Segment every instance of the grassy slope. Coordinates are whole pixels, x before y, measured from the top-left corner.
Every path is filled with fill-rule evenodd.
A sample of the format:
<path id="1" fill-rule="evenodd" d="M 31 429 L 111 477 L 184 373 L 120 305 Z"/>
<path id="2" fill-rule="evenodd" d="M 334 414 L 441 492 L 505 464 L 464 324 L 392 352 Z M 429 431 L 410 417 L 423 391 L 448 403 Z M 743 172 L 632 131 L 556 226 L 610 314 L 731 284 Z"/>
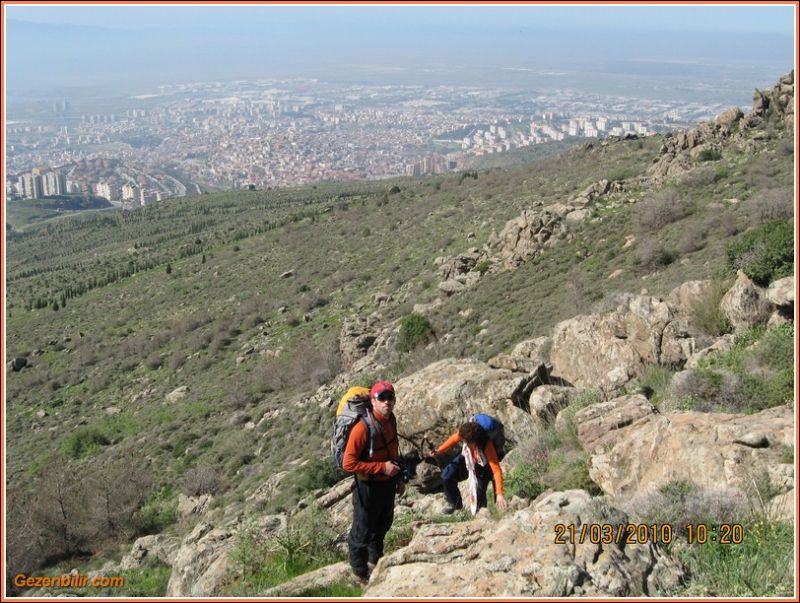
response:
<path id="1" fill-rule="evenodd" d="M 158 484 L 169 484 L 198 464 L 213 467 L 222 479 L 223 504 L 235 503 L 292 460 L 315 455 L 323 444 L 331 421 L 326 410 L 286 405 L 338 371 L 335 346 L 343 318 L 376 310 L 370 296 L 379 291 L 395 294 L 394 302 L 379 309 L 387 319 L 397 318 L 437 296 L 434 258 L 482 245 L 491 232 L 536 202 L 563 202 L 601 178 L 622 179 L 643 174 L 656 156 L 662 140 L 655 137 L 579 149 L 535 163 L 480 172 L 478 178 L 451 176 L 349 184 L 335 184 L 291 190 L 209 194 L 170 202 L 135 212 L 85 216 L 29 228 L 8 240 L 8 357 L 25 355 L 33 367 L 8 375 L 8 467 L 11 486 L 38 474 L 54 455 L 67 451 L 85 468 L 114 457 L 132 456 L 146 465 Z M 490 357 L 522 339 L 549 333 L 556 321 L 607 305 L 615 292 L 646 290 L 660 296 L 685 280 L 731 275 L 724 266 L 724 246 L 740 231 L 763 218 L 762 199 L 792 187 L 792 156 L 778 131 L 755 157 L 724 152 L 722 159 L 705 164 L 692 176 L 670 184 L 690 212 L 684 218 L 653 230 L 636 217 L 640 203 L 659 191 L 631 189 L 603 201 L 590 220 L 574 230 L 575 239 L 514 270 L 485 276 L 478 287 L 444 303 L 430 315 L 437 334 L 453 333 L 448 344 L 400 356 L 387 373 L 393 379 L 444 355 Z M 622 250 L 627 234 L 635 234 L 640 242 L 651 239 L 675 253 L 675 261 L 656 270 L 642 265 L 639 245 Z M 53 300 L 74 283 L 86 283 L 88 291 L 66 301 L 66 308 L 29 310 L 27 304 L 38 297 Z M 286 412 L 253 431 L 228 423 L 233 412 L 244 412 L 255 420 L 274 409 Z M 699 250 L 684 241 L 698 224 L 705 233 Z M 164 401 L 166 394 L 187 384 L 189 396 L 172 404 Z M 100 445 L 75 446 L 91 438 L 90 430 L 101 433 Z M 284 349 L 278 358 L 258 355 L 258 350 Z M 619 267 L 625 271 L 616 281 L 606 277 Z M 122 410 L 117 416 L 104 411 L 110 405 Z M 468 307 L 474 311 L 465 319 L 457 311 Z M 96 278 L 109 284 L 88 287 Z M 291 268 L 294 277 L 279 278 Z"/>

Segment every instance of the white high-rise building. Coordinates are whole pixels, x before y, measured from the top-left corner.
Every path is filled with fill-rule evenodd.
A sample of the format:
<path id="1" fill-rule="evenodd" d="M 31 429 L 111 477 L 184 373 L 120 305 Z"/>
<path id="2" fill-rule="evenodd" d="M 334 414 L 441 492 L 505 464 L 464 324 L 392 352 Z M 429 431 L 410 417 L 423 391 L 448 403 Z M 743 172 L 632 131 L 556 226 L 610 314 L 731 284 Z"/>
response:
<path id="1" fill-rule="evenodd" d="M 96 192 L 97 196 L 104 198 L 108 200 L 113 200 L 117 197 L 115 189 L 110 184 L 105 182 L 101 182 L 96 185 Z"/>
<path id="2" fill-rule="evenodd" d="M 40 199 L 43 195 L 42 179 L 36 168 L 32 172 L 23 174 L 20 179 L 22 187 L 22 194 L 25 199 Z"/>
<path id="3" fill-rule="evenodd" d="M 44 196 L 52 196 L 65 194 L 67 189 L 65 176 L 60 171 L 57 170 L 45 173 L 42 177 L 42 187 Z"/>
<path id="4" fill-rule="evenodd" d="M 130 200 L 139 198 L 139 189 L 136 187 L 129 184 L 122 185 L 122 196 L 123 200 Z"/>

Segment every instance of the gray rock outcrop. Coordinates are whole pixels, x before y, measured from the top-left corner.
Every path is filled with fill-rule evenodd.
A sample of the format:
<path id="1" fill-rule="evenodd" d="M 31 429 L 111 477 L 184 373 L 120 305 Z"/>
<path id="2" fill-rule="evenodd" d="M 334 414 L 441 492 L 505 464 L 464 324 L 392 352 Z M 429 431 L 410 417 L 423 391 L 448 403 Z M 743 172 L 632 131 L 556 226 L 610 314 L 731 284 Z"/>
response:
<path id="1" fill-rule="evenodd" d="M 678 176 L 695 168 L 704 151 L 718 151 L 726 145 L 733 143 L 746 152 L 752 150 L 752 140 L 748 140 L 754 128 L 760 128 L 767 122 L 783 127 L 792 128 L 794 124 L 794 71 L 780 78 L 778 85 L 766 90 L 756 90 L 753 97 L 752 110 L 744 116 L 739 108 L 733 107 L 724 111 L 713 120 L 701 123 L 694 129 L 666 135 L 658 158 L 648 171 L 648 175 L 655 184 Z M 756 135 L 763 134 L 760 130 Z"/>
<path id="2" fill-rule="evenodd" d="M 535 428 L 535 422 L 526 410 L 530 392 L 525 389 L 531 380 L 529 376 L 502 369 L 494 369 L 482 362 L 472 359 L 446 359 L 434 363 L 411 375 L 400 380 L 395 384 L 398 400 L 395 410 L 401 433 L 422 445 L 423 440 L 435 445 L 440 444 L 456 430 L 460 424 L 479 412 L 485 412 L 495 416 L 504 423 L 507 438 L 513 442 L 530 436 Z"/>
<path id="3" fill-rule="evenodd" d="M 556 324 L 550 356 L 553 375 L 576 387 L 615 390 L 640 374 L 648 367 L 661 364 L 681 365 L 694 351 L 695 342 L 685 325 L 676 319 L 669 305 L 656 298 L 645 296 L 627 295 L 614 312 L 602 315 L 582 315 Z"/>
<path id="4" fill-rule="evenodd" d="M 408 546 L 386 556 L 380 560 L 364 593 L 364 597 L 512 597 L 589 595 L 594 596 L 637 596 L 664 593 L 676 587 L 684 579 L 684 569 L 679 563 L 651 544 L 616 545 L 590 544 L 588 537 L 582 544 L 570 544 L 568 533 L 563 543 L 555 543 L 556 525 L 581 527 L 588 524 L 627 523 L 627 516 L 619 510 L 594 500 L 582 489 L 550 494 L 529 507 L 508 514 L 496 523 L 484 515 L 466 523 L 421 525 Z"/>
<path id="5" fill-rule="evenodd" d="M 231 550 L 235 547 L 237 534 L 241 527 L 235 523 L 215 527 L 212 523 L 202 521 L 182 540 L 178 549 L 171 558 L 172 573 L 168 582 L 165 596 L 173 597 L 213 596 L 218 594 L 230 578 L 232 570 Z M 257 530 L 260 538 L 268 538 L 286 529 L 286 516 L 265 516 L 259 518 L 259 524 L 253 528 Z"/>
<path id="6" fill-rule="evenodd" d="M 768 409 L 753 415 L 739 415 L 719 413 L 677 412 L 661 415 L 641 396 L 628 396 L 590 407 L 576 413 L 575 419 L 583 446 L 591 453 L 589 476 L 611 497 L 624 497 L 654 489 L 676 480 L 691 481 L 705 487 L 732 487 L 747 491 L 753 487 L 753 480 L 765 475 L 772 479 L 772 486 L 783 492 L 793 487 L 793 466 L 785 464 L 782 452 L 794 443 L 793 412 L 785 406 Z"/>
<path id="7" fill-rule="evenodd" d="M 738 271 L 736 281 L 729 291 L 724 295 L 720 302 L 720 309 L 737 331 L 761 324 L 766 323 L 769 318 L 771 310 L 765 296 L 764 288 L 757 286 L 743 271 Z"/>
<path id="8" fill-rule="evenodd" d="M 371 347 L 379 336 L 380 330 L 379 319 L 374 314 L 366 317 L 355 316 L 344 319 L 339 338 L 339 346 L 343 367 L 347 369 L 351 368 L 355 362 L 366 356 Z"/>
<path id="9" fill-rule="evenodd" d="M 180 539 L 176 537 L 170 537 L 160 534 L 156 535 L 150 535 L 138 538 L 133 544 L 130 552 L 121 559 L 119 569 L 124 571 L 127 570 L 140 568 L 145 564 L 155 560 L 165 565 L 172 566 L 180 546 Z"/>

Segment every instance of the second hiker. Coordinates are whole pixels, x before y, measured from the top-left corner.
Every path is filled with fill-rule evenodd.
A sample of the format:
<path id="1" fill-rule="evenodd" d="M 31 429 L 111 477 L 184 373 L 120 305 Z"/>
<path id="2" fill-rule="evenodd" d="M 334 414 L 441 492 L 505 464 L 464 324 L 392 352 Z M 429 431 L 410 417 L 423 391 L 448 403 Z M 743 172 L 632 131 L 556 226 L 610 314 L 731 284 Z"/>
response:
<path id="1" fill-rule="evenodd" d="M 433 457 L 444 452 L 462 442 L 462 453 L 458 454 L 442 471 L 443 488 L 447 503 L 441 512 L 449 514 L 464 507 L 457 483 L 469 478 L 465 455 L 468 451 L 474 463 L 477 480 L 477 504 L 479 509 L 487 506 L 486 492 L 489 483 L 493 481 L 496 505 L 501 510 L 508 508 L 503 493 L 503 478 L 497 452 L 486 431 L 476 422 L 470 421 L 461 425 L 458 431 L 451 436 L 437 449 L 428 456 Z"/>

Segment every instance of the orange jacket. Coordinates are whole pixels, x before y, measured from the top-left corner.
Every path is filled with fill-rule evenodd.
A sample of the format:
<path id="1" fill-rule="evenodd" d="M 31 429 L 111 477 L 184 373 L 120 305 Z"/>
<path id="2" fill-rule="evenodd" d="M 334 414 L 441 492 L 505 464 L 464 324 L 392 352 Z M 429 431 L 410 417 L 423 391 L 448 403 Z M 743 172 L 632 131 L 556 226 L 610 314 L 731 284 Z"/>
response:
<path id="1" fill-rule="evenodd" d="M 355 473 L 363 479 L 370 478 L 379 481 L 384 481 L 392 478 L 382 473 L 384 462 L 399 459 L 399 447 L 396 433 L 389 418 L 384 418 L 377 412 L 372 414 L 375 420 L 380 423 L 383 433 L 383 438 L 380 433 L 376 433 L 374 437 L 372 457 L 368 460 L 361 460 L 362 454 L 369 446 L 369 430 L 364 421 L 360 420 L 354 425 L 349 436 L 342 460 L 342 467 L 346 472 Z"/>
<path id="2" fill-rule="evenodd" d="M 503 479 L 502 472 L 494 445 L 492 441 L 488 440 L 483 450 L 485 456 L 493 475 L 495 494 L 499 496 L 503 495 Z M 436 450 L 437 454 L 444 452 L 461 442 L 460 434 L 457 432 L 452 435 Z M 473 459 L 477 465 L 478 459 L 478 451 L 477 446 L 470 446 Z"/>

